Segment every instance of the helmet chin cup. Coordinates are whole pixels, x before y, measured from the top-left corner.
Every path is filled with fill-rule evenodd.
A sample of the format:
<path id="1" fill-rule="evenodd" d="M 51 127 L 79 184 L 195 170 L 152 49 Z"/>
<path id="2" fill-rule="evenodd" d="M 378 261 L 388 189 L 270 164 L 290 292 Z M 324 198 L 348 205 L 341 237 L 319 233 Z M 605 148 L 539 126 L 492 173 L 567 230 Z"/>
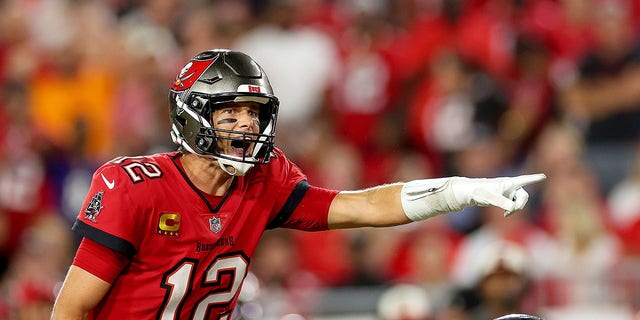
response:
<path id="1" fill-rule="evenodd" d="M 215 157 L 217 160 L 219 165 L 223 171 L 230 175 L 235 176 L 245 176 L 249 169 L 250 169 L 255 165 L 251 163 L 246 163 L 238 161 L 223 158 Z"/>

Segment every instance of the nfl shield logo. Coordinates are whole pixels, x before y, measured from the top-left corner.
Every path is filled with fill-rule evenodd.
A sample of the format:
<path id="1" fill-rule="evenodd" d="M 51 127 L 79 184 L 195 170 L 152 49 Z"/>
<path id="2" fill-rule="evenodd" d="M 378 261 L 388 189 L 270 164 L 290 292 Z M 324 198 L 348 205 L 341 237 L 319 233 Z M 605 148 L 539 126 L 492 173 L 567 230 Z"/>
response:
<path id="1" fill-rule="evenodd" d="M 221 219 L 219 218 L 214 217 L 209 219 L 210 230 L 215 233 L 216 233 L 220 232 L 222 227 L 221 223 Z"/>

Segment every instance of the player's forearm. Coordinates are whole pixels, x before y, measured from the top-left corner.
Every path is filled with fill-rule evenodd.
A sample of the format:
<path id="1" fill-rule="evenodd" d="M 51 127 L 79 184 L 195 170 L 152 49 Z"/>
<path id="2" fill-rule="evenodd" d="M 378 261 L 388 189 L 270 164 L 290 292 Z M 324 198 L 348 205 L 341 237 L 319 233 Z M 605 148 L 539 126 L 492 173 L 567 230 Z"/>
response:
<path id="1" fill-rule="evenodd" d="M 68 303 L 67 299 L 62 298 L 57 300 L 52 311 L 51 320 L 83 320 L 87 318 L 89 310 L 82 310 L 71 303 Z"/>
<path id="2" fill-rule="evenodd" d="M 414 180 L 404 183 L 391 184 L 360 191 L 341 192 L 333 201 L 330 207 L 328 220 L 329 228 L 342 228 L 372 226 L 390 226 L 428 219 L 444 213 L 459 211 L 469 206 L 496 206 L 505 210 L 503 215 L 507 216 L 524 208 L 529 196 L 523 187 L 546 179 L 545 174 L 532 174 L 514 177 L 482 178 L 450 177 L 443 178 Z"/>
<path id="3" fill-rule="evenodd" d="M 400 200 L 401 183 L 395 183 L 358 191 L 344 191 L 337 195 L 331 205 L 329 213 L 329 229 L 363 227 L 378 227 L 391 226 L 403 224 L 410 222 L 406 215 L 404 214 Z"/>
<path id="4" fill-rule="evenodd" d="M 89 313 L 101 300 L 109 289 L 111 285 L 86 271 L 72 264 L 69 270 L 61 289 L 56 299 L 50 320 L 77 320 L 86 319 Z"/>

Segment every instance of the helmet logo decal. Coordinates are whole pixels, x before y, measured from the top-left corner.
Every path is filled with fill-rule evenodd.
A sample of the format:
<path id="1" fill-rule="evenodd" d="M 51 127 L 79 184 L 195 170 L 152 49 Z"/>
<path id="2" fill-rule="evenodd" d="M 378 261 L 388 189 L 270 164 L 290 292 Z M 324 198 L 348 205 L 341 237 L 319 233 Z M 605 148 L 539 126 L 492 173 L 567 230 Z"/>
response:
<path id="1" fill-rule="evenodd" d="M 177 76 L 172 86 L 172 90 L 181 91 L 189 89 L 195 82 L 208 68 L 216 59 L 215 58 L 208 60 L 192 60 L 185 65 Z"/>

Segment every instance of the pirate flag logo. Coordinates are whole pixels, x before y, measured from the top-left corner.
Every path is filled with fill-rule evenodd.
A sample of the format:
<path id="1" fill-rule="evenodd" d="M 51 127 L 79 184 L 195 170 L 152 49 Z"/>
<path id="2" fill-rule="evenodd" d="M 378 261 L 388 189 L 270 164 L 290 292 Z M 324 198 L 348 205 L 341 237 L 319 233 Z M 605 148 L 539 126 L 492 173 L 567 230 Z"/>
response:
<path id="1" fill-rule="evenodd" d="M 96 218 L 103 207 L 102 205 L 102 201 L 104 192 L 100 191 L 92 197 L 84 211 L 85 215 L 85 218 L 93 222 L 96 222 Z"/>
<path id="2" fill-rule="evenodd" d="M 187 63 L 176 77 L 174 82 L 172 86 L 172 90 L 179 91 L 183 91 L 189 89 L 208 68 L 217 59 L 217 55 L 210 57 L 202 57 L 207 59 L 201 60 L 195 58 Z"/>

